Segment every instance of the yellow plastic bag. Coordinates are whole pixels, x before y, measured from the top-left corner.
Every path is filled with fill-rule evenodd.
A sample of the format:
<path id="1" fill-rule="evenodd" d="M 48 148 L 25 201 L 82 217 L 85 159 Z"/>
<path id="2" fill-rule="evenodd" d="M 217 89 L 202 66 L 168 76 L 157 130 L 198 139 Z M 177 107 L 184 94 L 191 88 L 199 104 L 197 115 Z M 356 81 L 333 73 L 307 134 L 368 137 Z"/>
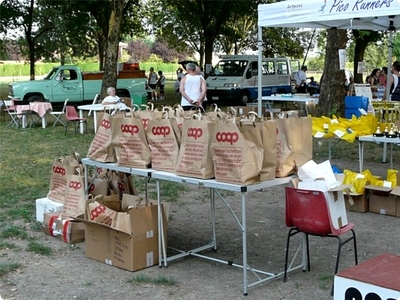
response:
<path id="1" fill-rule="evenodd" d="M 393 189 L 396 185 L 397 187 L 397 176 L 398 170 L 390 169 L 388 169 L 387 172 L 387 181 L 391 182 L 391 186 Z"/>

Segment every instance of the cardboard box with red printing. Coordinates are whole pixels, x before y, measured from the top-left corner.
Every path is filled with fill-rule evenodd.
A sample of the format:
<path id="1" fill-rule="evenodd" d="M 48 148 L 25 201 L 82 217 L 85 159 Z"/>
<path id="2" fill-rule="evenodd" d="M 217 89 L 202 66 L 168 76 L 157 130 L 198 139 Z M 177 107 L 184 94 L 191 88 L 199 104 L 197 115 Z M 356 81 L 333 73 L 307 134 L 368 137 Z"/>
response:
<path id="1" fill-rule="evenodd" d="M 69 219 L 63 219 L 59 216 L 61 212 L 50 212 L 44 214 L 44 218 L 42 228 L 43 232 L 48 235 L 59 238 L 65 242 L 69 244 L 74 244 L 82 242 L 85 240 L 85 225 L 75 220 Z"/>
<path id="2" fill-rule="evenodd" d="M 158 244 L 158 208 L 157 201 L 153 201 L 144 205 L 128 205 L 130 209 L 121 212 L 111 211 L 102 204 L 94 202 L 87 211 L 86 215 L 86 219 L 77 219 L 85 223 L 86 227 L 85 234 L 85 253 L 86 257 L 123 269 L 130 271 L 135 271 L 149 267 L 158 264 L 159 259 Z M 166 240 L 167 230 L 167 210 L 165 208 L 163 216 L 164 235 Z M 128 207 L 124 205 L 124 193 L 123 200 L 122 210 Z M 104 212 L 104 218 L 98 216 Z M 91 220 L 97 220 L 104 223 L 99 223 Z"/>

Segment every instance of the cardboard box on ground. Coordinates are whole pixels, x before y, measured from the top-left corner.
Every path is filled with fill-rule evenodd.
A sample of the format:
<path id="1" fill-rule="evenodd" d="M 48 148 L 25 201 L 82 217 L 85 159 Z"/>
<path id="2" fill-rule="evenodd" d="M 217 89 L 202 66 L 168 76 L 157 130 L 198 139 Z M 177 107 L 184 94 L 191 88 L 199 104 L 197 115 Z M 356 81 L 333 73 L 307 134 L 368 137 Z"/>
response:
<path id="1" fill-rule="evenodd" d="M 85 225 L 82 223 L 72 219 L 67 220 L 60 217 L 61 212 L 49 212 L 44 214 L 42 229 L 45 234 L 58 238 L 69 244 L 74 244 L 82 242 L 85 240 Z"/>
<path id="2" fill-rule="evenodd" d="M 124 194 L 122 198 L 121 211 L 115 211 L 106 206 L 107 200 L 101 204 L 96 201 L 89 203 L 84 219 L 76 218 L 86 225 L 85 236 L 85 253 L 86 257 L 123 269 L 131 271 L 135 271 L 158 264 L 159 259 L 158 244 L 158 208 L 157 201 L 153 200 L 146 201 L 138 196 Z M 167 222 L 169 211 L 169 203 L 163 203 L 162 207 L 163 211 L 164 237 L 167 238 Z M 103 223 L 94 222 L 95 219 Z"/>
<path id="3" fill-rule="evenodd" d="M 397 186 L 393 188 L 389 187 L 384 187 L 372 185 L 366 185 L 365 190 L 363 194 L 358 194 L 352 193 L 344 195 L 346 200 L 345 202 L 347 211 L 364 212 L 370 212 L 388 215 L 393 216 L 400 217 L 400 174 L 397 172 Z M 336 174 L 336 176 L 341 183 L 343 180 L 343 174 Z"/>

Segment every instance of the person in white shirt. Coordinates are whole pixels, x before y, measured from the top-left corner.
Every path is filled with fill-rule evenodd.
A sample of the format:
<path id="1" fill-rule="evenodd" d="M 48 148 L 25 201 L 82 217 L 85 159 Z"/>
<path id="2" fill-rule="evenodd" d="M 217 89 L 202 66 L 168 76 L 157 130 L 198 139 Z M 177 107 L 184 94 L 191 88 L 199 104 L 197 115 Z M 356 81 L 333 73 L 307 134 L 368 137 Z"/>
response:
<path id="1" fill-rule="evenodd" d="M 181 79 L 180 84 L 180 92 L 182 96 L 181 99 L 181 105 L 185 111 L 192 109 L 194 107 L 201 107 L 206 95 L 206 85 L 205 80 L 201 76 L 196 73 L 196 65 L 193 63 L 188 63 L 186 67 L 187 74 Z"/>
<path id="2" fill-rule="evenodd" d="M 307 66 L 302 66 L 300 71 L 297 72 L 295 76 L 296 83 L 296 87 L 297 93 L 306 93 L 306 83 L 307 77 L 305 72 L 307 71 Z"/>
<path id="3" fill-rule="evenodd" d="M 148 77 L 148 81 L 147 82 L 148 86 L 151 90 L 151 99 L 152 101 L 157 100 L 157 95 L 155 89 L 156 91 L 156 85 L 158 78 L 157 73 L 155 72 L 153 67 L 151 67 L 150 70 Z"/>
<path id="4" fill-rule="evenodd" d="M 105 106 L 110 105 L 114 105 L 121 110 L 127 109 L 128 107 L 123 102 L 120 97 L 116 95 L 116 91 L 114 87 L 109 87 L 108 89 L 107 87 L 107 92 L 108 96 L 103 99 L 102 104 L 103 105 Z"/>

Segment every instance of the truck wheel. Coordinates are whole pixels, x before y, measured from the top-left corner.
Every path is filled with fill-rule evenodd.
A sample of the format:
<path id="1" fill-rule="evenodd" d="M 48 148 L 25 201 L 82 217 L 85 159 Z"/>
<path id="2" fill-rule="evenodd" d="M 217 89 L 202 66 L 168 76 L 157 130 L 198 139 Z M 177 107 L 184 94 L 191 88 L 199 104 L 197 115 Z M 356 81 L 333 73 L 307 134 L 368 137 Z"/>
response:
<path id="1" fill-rule="evenodd" d="M 241 95 L 241 104 L 246 105 L 252 100 L 250 96 L 250 93 L 247 91 L 243 91 Z"/>
<path id="2" fill-rule="evenodd" d="M 32 96 L 28 98 L 28 102 L 44 102 L 44 98 L 42 96 L 34 95 L 36 96 Z"/>

